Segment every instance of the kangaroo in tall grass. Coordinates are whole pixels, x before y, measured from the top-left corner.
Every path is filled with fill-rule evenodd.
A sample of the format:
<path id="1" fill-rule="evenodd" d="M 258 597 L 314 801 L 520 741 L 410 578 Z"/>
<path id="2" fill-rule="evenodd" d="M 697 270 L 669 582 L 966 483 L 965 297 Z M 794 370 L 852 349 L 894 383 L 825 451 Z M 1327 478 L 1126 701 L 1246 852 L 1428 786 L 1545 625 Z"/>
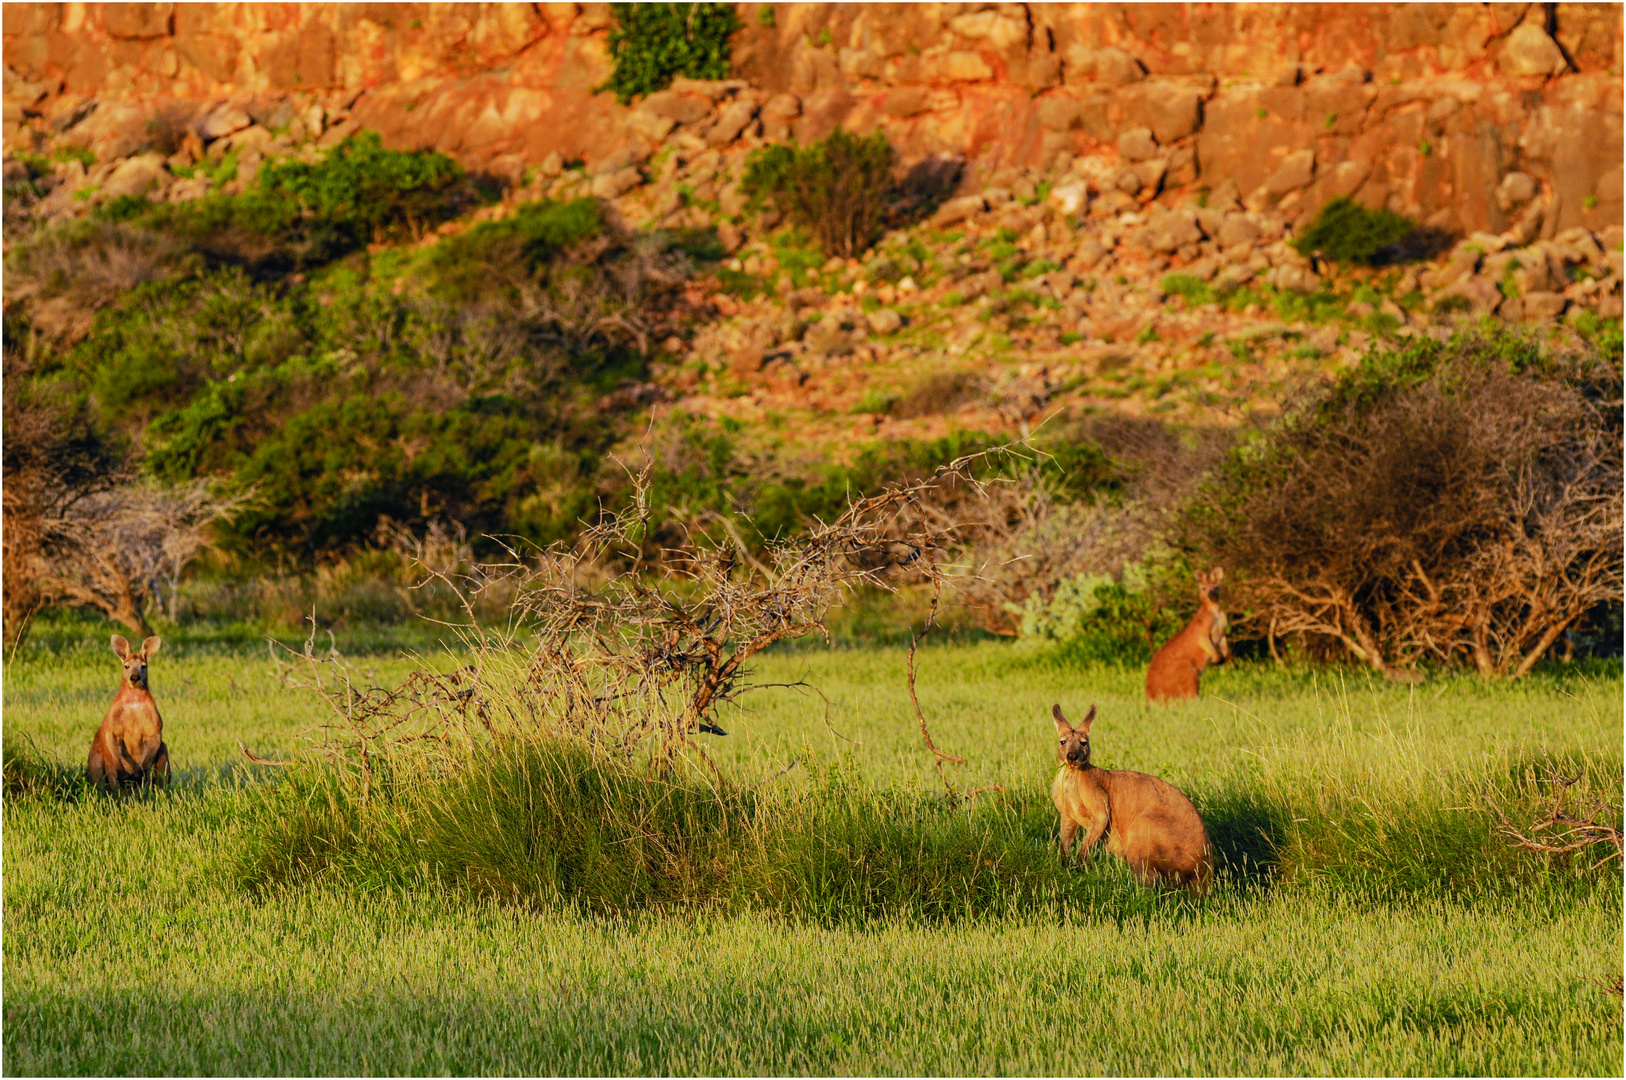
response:
<path id="1" fill-rule="evenodd" d="M 168 750 L 162 739 L 162 720 L 155 702 L 148 689 L 147 663 L 159 650 L 161 639 L 156 636 L 147 637 L 138 651 L 132 651 L 128 641 L 120 635 L 112 635 L 111 644 L 123 667 L 121 686 L 92 742 L 87 767 L 90 782 L 108 790 L 148 783 L 167 783 L 169 776 Z"/>
<path id="2" fill-rule="evenodd" d="M 1076 728 L 1068 723 L 1059 704 L 1053 706 L 1061 767 L 1053 783 L 1051 796 L 1060 816 L 1060 852 L 1065 859 L 1080 828 L 1085 832 L 1076 852 L 1080 863 L 1104 834 L 1107 850 L 1127 861 L 1141 884 L 1168 883 L 1202 893 L 1214 876 L 1211 850 L 1201 817 L 1189 799 L 1171 784 L 1142 772 L 1102 769 L 1091 764 L 1089 734 L 1097 712 L 1094 705 Z"/>
<path id="3" fill-rule="evenodd" d="M 1224 576 L 1223 569 L 1217 567 L 1207 573 L 1198 571 L 1196 578 L 1200 605 L 1197 613 L 1185 628 L 1168 641 L 1153 657 L 1147 672 L 1146 689 L 1148 698 L 1155 702 L 1192 699 L 1198 697 L 1201 673 L 1210 664 L 1224 663 L 1232 656 L 1225 634 L 1229 622 L 1219 602 L 1219 589 Z"/>

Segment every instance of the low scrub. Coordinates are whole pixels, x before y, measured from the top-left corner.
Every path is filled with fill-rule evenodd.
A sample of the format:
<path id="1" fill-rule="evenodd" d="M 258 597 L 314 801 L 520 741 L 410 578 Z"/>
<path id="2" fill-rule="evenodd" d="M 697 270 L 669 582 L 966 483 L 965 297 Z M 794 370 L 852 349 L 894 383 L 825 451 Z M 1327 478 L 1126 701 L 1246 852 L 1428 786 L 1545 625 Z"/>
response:
<path id="1" fill-rule="evenodd" d="M 1232 632 L 1275 640 L 1289 634 L 1320 642 L 1392 677 L 1428 664 L 1467 664 L 1486 677 L 1518 677 L 1547 655 L 1569 630 L 1622 599 L 1620 359 L 1595 349 L 1558 354 L 1513 331 L 1459 333 L 1446 341 L 1420 337 L 1374 352 L 1329 389 L 1297 402 L 1280 422 L 1241 442 L 1184 509 L 1174 530 L 1176 543 L 1196 564 L 1225 566 L 1234 607 L 1245 613 Z"/>
<path id="2" fill-rule="evenodd" d="M 828 922 L 904 919 L 939 920 L 1033 911 L 1148 911 L 1183 901 L 1136 887 L 1121 863 L 1100 850 L 1082 870 L 1062 861 L 1054 848 L 1055 812 L 1043 789 L 987 793 L 956 808 L 940 796 L 869 788 L 848 768 L 832 768 L 799 784 L 756 789 L 687 771 L 653 775 L 642 765 L 565 739 L 493 742 L 455 765 L 429 773 L 403 760 L 381 770 L 369 797 L 339 770 L 306 763 L 259 797 L 252 841 L 239 861 L 240 880 L 258 890 L 320 880 L 366 893 L 432 884 L 508 903 L 571 908 L 603 916 L 698 906 L 732 912 L 763 911 Z M 1374 758 L 1365 742 L 1345 759 L 1323 745 L 1283 751 L 1213 786 L 1191 789 L 1219 855 L 1218 895 L 1244 898 L 1254 887 L 1333 887 L 1375 900 L 1515 894 L 1536 884 L 1556 890 L 1593 888 L 1614 874 L 1613 852 L 1605 841 L 1560 857 L 1520 851 L 1495 834 L 1481 797 L 1490 790 L 1516 812 L 1535 812 L 1549 798 L 1533 763 L 1511 763 L 1479 773 L 1436 772 L 1420 761 Z M 1565 763 L 1589 792 L 1619 791 L 1620 765 L 1590 759 Z"/>
<path id="3" fill-rule="evenodd" d="M 624 106 L 634 98 L 664 89 L 679 75 L 706 80 L 726 79 L 729 75 L 732 34 L 742 26 L 733 5 L 724 3 L 649 3 L 614 3 L 610 5 L 616 21 L 606 42 L 615 68 L 603 88 L 612 91 Z"/>
<path id="4" fill-rule="evenodd" d="M 1449 244 L 1449 238 L 1434 230 L 1423 228 L 1413 221 L 1385 209 L 1370 210 L 1346 196 L 1333 199 L 1323 207 L 1314 220 L 1291 244 L 1305 257 L 1318 256 L 1339 263 L 1386 265 L 1430 257 Z"/>
<path id="5" fill-rule="evenodd" d="M 893 177 L 896 153 L 882 131 L 861 138 L 838 129 L 825 140 L 806 147 L 775 145 L 752 152 L 741 187 L 756 206 L 771 205 L 776 211 L 811 233 L 827 256 L 857 257 L 877 242 L 886 230 L 916 221 L 931 213 L 959 184 L 963 163 L 959 158 L 932 157 L 921 160 L 900 177 Z"/>

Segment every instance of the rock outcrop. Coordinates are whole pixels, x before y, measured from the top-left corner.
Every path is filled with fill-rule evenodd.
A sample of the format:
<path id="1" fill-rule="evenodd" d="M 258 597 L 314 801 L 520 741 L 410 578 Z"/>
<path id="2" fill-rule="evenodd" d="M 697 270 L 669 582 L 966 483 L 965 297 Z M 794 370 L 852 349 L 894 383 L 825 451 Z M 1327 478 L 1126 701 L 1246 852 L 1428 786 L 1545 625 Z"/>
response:
<path id="1" fill-rule="evenodd" d="M 1520 175 L 1533 188 L 1523 201 L 1543 200 L 1542 235 L 1619 225 L 1622 216 L 1621 9 L 1616 4 L 741 5 L 732 81 L 680 84 L 626 108 L 598 89 L 610 73 L 608 4 L 12 4 L 5 5 L 4 143 L 9 152 L 85 147 L 104 163 L 151 149 L 153 122 L 180 108 L 210 143 L 258 129 L 266 136 L 338 138 L 361 127 L 377 129 L 391 146 L 440 148 L 471 166 L 519 181 L 529 169 L 585 160 L 605 196 L 623 193 L 662 142 L 716 149 L 781 139 L 818 140 L 836 128 L 885 131 L 907 160 L 944 152 L 968 158 L 968 192 L 1012 165 L 1051 169 L 1071 158 L 1098 162 L 1099 184 L 1143 201 L 1167 189 L 1232 184 L 1243 204 L 1300 220 L 1339 194 L 1400 211 L 1449 231 L 1501 233 L 1519 220 Z M 145 165 L 115 182 L 133 188 L 152 180 Z"/>

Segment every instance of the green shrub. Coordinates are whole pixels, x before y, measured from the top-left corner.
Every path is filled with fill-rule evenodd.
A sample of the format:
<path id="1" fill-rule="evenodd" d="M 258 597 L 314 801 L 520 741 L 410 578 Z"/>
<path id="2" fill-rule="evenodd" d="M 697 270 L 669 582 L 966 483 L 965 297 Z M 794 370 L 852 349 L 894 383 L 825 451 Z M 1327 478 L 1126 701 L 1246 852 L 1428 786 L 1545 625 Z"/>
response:
<path id="1" fill-rule="evenodd" d="M 828 256 L 856 257 L 876 242 L 884 231 L 893 184 L 891 173 L 896 154 L 882 132 L 859 138 L 838 129 L 827 140 L 802 149 L 782 144 L 759 149 L 750 156 L 741 188 L 757 204 L 770 201 L 779 211 L 811 233 Z"/>
<path id="2" fill-rule="evenodd" d="M 733 5 L 725 3 L 616 3 L 611 5 L 617 21 L 607 40 L 614 66 L 611 77 L 600 89 L 611 89 L 623 105 L 634 98 L 662 90 L 678 75 L 711 80 L 728 78 L 731 51 L 730 36 L 741 26 Z"/>
<path id="3" fill-rule="evenodd" d="M 1193 274 L 1168 274 L 1162 279 L 1161 288 L 1166 295 L 1184 297 L 1190 305 L 1194 306 L 1211 302 L 1215 299 L 1215 294 L 1209 283 Z"/>
<path id="4" fill-rule="evenodd" d="M 1162 603 L 1150 583 L 1147 567 L 1138 563 L 1129 563 L 1118 580 L 1102 574 L 1082 574 L 1061 583 L 1048 603 L 1038 593 L 1030 596 L 1022 612 L 1021 633 L 1025 636 L 1059 643 L 1065 656 L 1079 662 L 1130 664 L 1145 663 L 1157 644 L 1179 630 L 1182 620 Z"/>
<path id="5" fill-rule="evenodd" d="M 245 265 L 263 276 L 323 265 L 371 242 L 418 238 L 435 226 L 497 196 L 494 182 L 466 174 L 450 156 L 427 151 L 394 151 L 385 149 L 376 131 L 351 135 L 313 164 L 290 158 L 267 163 L 261 168 L 251 189 L 239 195 L 218 194 L 184 203 L 153 203 L 137 198 L 115 199 L 98 210 L 100 217 L 133 222 L 176 239 L 218 264 Z"/>
<path id="6" fill-rule="evenodd" d="M 1381 261 L 1399 261 L 1385 256 L 1392 255 L 1399 245 L 1419 229 L 1415 222 L 1387 210 L 1370 210 L 1348 197 L 1339 197 L 1326 204 L 1313 222 L 1291 245 L 1304 256 L 1318 255 L 1336 262 L 1369 264 Z"/>

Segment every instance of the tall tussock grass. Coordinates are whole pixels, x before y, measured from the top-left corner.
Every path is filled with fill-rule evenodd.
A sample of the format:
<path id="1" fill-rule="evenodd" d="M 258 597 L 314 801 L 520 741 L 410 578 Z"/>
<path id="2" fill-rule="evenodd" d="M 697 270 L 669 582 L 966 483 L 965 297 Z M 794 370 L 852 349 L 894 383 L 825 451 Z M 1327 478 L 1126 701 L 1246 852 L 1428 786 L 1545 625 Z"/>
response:
<path id="1" fill-rule="evenodd" d="M 945 920 L 1043 911 L 1125 915 L 1187 909 L 1191 900 L 1135 885 L 1123 864 L 1100 850 L 1084 868 L 1063 861 L 1055 849 L 1055 816 L 1046 790 L 995 792 L 953 806 L 940 794 L 870 788 L 847 766 L 756 789 L 695 770 L 653 775 L 640 763 L 603 755 L 567 738 L 512 739 L 474 749 L 456 765 L 427 772 L 404 762 L 376 771 L 366 795 L 348 772 L 304 762 L 262 793 L 251 843 L 239 860 L 240 879 L 257 890 L 317 881 L 365 892 L 431 886 L 499 901 L 616 917 L 651 910 L 767 911 L 816 921 Z M 1516 820 L 1534 820 L 1551 799 L 1541 762 L 1519 759 L 1435 768 L 1425 761 L 1404 759 L 1404 739 L 1386 747 L 1322 740 L 1280 749 L 1192 794 L 1207 823 L 1221 873 L 1210 901 L 1244 900 L 1267 890 L 1330 887 L 1355 899 L 1393 901 L 1585 892 L 1619 875 L 1616 864 L 1598 847 L 1559 858 L 1519 850 L 1494 833 L 1487 793 Z M 1589 758 L 1555 762 L 1590 792 L 1620 791 L 1621 762 Z"/>

